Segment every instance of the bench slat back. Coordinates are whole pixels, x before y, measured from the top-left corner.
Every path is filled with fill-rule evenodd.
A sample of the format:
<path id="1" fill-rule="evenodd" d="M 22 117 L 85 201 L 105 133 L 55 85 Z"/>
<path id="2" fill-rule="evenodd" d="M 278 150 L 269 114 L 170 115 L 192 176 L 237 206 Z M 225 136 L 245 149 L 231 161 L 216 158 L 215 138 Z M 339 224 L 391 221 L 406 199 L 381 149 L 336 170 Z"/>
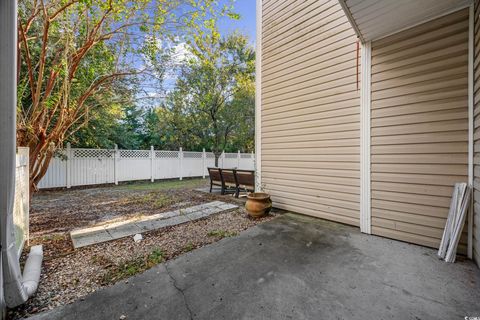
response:
<path id="1" fill-rule="evenodd" d="M 234 170 L 232 169 L 222 169 L 222 175 L 225 183 L 231 185 L 236 185 L 235 174 Z"/>
<path id="2" fill-rule="evenodd" d="M 208 170 L 211 181 L 222 182 L 221 168 L 210 168 L 209 166 Z"/>
<path id="3" fill-rule="evenodd" d="M 237 181 L 239 185 L 248 187 L 253 190 L 255 183 L 255 176 L 254 171 L 246 170 L 236 170 L 236 173 Z"/>

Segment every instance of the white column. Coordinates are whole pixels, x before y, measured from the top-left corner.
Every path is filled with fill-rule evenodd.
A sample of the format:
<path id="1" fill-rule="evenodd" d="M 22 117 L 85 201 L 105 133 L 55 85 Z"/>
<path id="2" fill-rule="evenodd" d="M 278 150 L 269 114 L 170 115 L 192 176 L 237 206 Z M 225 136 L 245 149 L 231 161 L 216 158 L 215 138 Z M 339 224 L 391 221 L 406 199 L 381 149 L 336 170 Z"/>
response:
<path id="1" fill-rule="evenodd" d="M 473 256 L 473 231 L 474 197 L 473 187 L 474 173 L 474 43 L 475 39 L 474 30 L 474 23 L 475 15 L 474 4 L 472 3 L 469 8 L 469 30 L 468 53 L 468 127 L 469 131 L 468 140 L 468 183 L 472 188 L 472 192 L 470 200 L 470 205 L 467 218 L 468 224 L 467 231 L 468 229 L 467 246 L 467 255 L 471 260 Z"/>
<path id="2" fill-rule="evenodd" d="M 183 150 L 181 146 L 179 149 L 179 180 L 183 180 Z"/>
<path id="3" fill-rule="evenodd" d="M 371 164 L 370 151 L 370 115 L 371 93 L 371 42 L 362 43 L 362 48 L 361 52 L 362 56 L 361 65 L 361 81 L 360 104 L 361 120 L 360 131 L 360 206 L 360 228 L 361 232 L 369 234 L 371 233 L 371 179 L 370 175 L 371 171 L 370 162 Z"/>
<path id="4" fill-rule="evenodd" d="M 150 151 L 151 167 L 150 166 L 151 176 L 151 182 L 154 182 L 154 163 L 155 155 L 154 148 L 155 147 L 151 146 Z"/>
<path id="5" fill-rule="evenodd" d="M 255 186 L 256 190 L 260 190 L 262 185 L 261 178 L 261 94 L 262 90 L 261 81 L 262 74 L 261 72 L 262 50 L 262 33 L 263 29 L 262 24 L 262 17 L 263 13 L 262 6 L 262 0 L 257 0 L 256 3 L 256 67 L 255 104 L 255 166 L 254 170 L 256 171 L 255 178 Z"/>
<path id="6" fill-rule="evenodd" d="M 118 163 L 119 153 L 118 146 L 119 145 L 115 144 L 114 149 L 115 149 L 114 154 L 114 181 L 115 185 L 118 185 L 118 170 L 119 172 Z"/>
<path id="7" fill-rule="evenodd" d="M 239 149 L 238 151 L 237 158 L 237 168 L 240 169 L 241 154 Z"/>
<path id="8" fill-rule="evenodd" d="M 226 159 L 225 155 L 225 151 L 223 151 L 221 155 L 221 168 L 224 168 L 225 164 L 225 157 Z"/>
<path id="9" fill-rule="evenodd" d="M 66 152 L 66 186 L 67 188 L 71 188 L 71 181 L 72 181 L 71 177 L 72 155 L 71 146 L 70 142 L 67 143 Z"/>
<path id="10" fill-rule="evenodd" d="M 205 148 L 203 148 L 202 155 L 202 178 L 205 179 L 206 175 L 206 155 Z"/>

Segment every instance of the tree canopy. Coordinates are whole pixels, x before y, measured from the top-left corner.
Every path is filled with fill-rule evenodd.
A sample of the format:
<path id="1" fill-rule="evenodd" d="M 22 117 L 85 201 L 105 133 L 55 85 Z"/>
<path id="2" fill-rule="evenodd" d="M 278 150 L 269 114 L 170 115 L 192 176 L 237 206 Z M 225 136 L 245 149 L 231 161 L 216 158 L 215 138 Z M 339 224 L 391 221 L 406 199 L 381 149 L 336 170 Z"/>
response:
<path id="1" fill-rule="evenodd" d="M 217 160 L 223 150 L 235 148 L 245 150 L 252 145 L 253 137 L 252 133 L 254 120 L 254 86 L 255 56 L 254 51 L 244 36 L 235 34 L 219 38 L 212 32 L 210 37 L 196 38 L 192 45 L 193 57 L 182 68 L 175 89 L 169 96 L 164 106 L 170 114 L 169 122 L 177 131 L 182 133 L 178 138 L 183 138 L 182 144 L 192 143 L 191 137 L 195 138 L 194 143 L 205 147 L 213 152 Z"/>
<path id="2" fill-rule="evenodd" d="M 75 147 L 112 148 L 114 144 L 127 149 L 147 148 L 151 145 L 163 149 L 183 148 L 193 150 L 207 149 L 219 154 L 223 150 L 239 150 L 251 151 L 253 147 L 254 53 L 246 38 L 237 34 L 221 36 L 216 23 L 220 18 L 238 19 L 231 4 L 223 5 L 213 0 L 22 0 L 19 2 L 18 45 L 18 92 L 17 145 L 30 147 L 30 174 L 32 189 L 45 173 L 56 150 L 69 140 Z M 148 99 L 150 95 L 160 98 L 154 104 Z M 180 60 L 178 49 L 181 44 L 184 57 Z M 167 88 L 164 82 L 169 82 L 173 88 Z M 151 84 L 155 89 L 146 90 Z"/>

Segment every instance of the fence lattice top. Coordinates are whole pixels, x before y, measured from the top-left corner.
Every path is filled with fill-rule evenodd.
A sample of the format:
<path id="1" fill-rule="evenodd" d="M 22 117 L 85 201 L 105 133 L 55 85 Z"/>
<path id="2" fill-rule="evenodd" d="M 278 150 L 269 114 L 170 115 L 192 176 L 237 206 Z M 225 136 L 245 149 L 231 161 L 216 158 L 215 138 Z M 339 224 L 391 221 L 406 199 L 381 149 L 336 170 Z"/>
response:
<path id="1" fill-rule="evenodd" d="M 236 153 L 225 153 L 225 158 L 232 159 L 237 158 L 238 156 L 238 154 Z"/>
<path id="2" fill-rule="evenodd" d="M 178 158 L 179 156 L 179 151 L 155 151 L 155 157 L 158 158 Z"/>
<path id="3" fill-rule="evenodd" d="M 74 149 L 72 150 L 72 154 L 74 158 L 113 158 L 115 153 L 115 151 L 114 150 L 104 149 Z"/>
<path id="4" fill-rule="evenodd" d="M 203 157 L 203 153 L 201 152 L 190 152 L 186 151 L 188 152 L 183 152 L 183 157 L 186 158 L 201 158 Z"/>
<path id="5" fill-rule="evenodd" d="M 150 158 L 150 151 L 148 150 L 119 150 L 120 157 L 123 158 Z"/>
<path id="6" fill-rule="evenodd" d="M 75 148 L 71 148 L 71 154 L 73 158 L 114 158 L 116 151 L 115 149 L 97 149 Z M 117 150 L 119 158 L 129 158 L 133 159 L 150 158 L 150 150 Z M 180 151 L 158 150 L 154 150 L 154 158 L 179 158 L 180 155 Z M 203 156 L 203 152 L 182 151 L 183 158 L 201 159 Z M 57 149 L 54 156 L 60 158 L 67 156 L 67 149 Z M 238 158 L 238 153 L 224 153 L 220 156 L 226 159 L 233 159 Z M 241 153 L 239 158 L 248 159 L 252 158 L 252 154 L 245 153 Z M 205 158 L 210 159 L 216 158 L 213 152 L 205 152 Z"/>

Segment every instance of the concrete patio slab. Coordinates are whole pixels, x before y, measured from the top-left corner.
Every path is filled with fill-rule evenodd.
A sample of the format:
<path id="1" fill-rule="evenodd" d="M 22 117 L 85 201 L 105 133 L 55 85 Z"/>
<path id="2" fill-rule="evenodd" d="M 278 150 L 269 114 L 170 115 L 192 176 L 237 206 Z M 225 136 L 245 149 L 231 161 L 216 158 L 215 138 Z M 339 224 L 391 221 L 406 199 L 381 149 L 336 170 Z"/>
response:
<path id="1" fill-rule="evenodd" d="M 470 261 L 460 261 L 454 264 L 445 263 L 436 257 L 436 250 L 378 237 L 361 234 L 356 228 L 316 219 L 288 214 L 250 229 L 236 237 L 227 238 L 208 246 L 198 249 L 155 267 L 142 274 L 92 294 L 81 301 L 33 317 L 32 319 L 119 319 L 122 315 L 129 319 L 348 319 L 462 319 L 466 316 L 480 316 L 480 270 Z"/>
<path id="2" fill-rule="evenodd" d="M 117 221 L 83 229 L 75 230 L 70 233 L 74 248 L 78 248 L 94 244 L 113 240 L 132 235 L 165 227 L 179 224 L 209 216 L 209 215 L 236 208 L 239 206 L 219 201 L 214 201 L 208 203 L 168 212 L 147 216 L 137 217 L 122 221 Z"/>

